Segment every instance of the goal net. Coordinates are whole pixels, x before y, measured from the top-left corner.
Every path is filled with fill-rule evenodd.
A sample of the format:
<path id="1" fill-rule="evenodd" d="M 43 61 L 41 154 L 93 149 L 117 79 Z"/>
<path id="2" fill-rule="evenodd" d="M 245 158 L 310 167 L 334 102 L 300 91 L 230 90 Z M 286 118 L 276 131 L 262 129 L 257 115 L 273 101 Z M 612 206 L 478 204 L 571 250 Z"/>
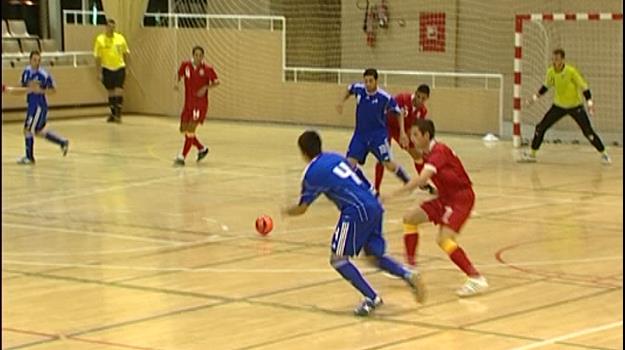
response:
<path id="1" fill-rule="evenodd" d="M 540 121 L 553 102 L 553 89 L 531 106 L 525 104 L 544 82 L 546 71 L 551 63 L 553 49 L 562 48 L 566 54 L 566 62 L 576 67 L 587 81 L 591 90 L 595 104 L 595 116 L 590 118 L 594 128 L 606 144 L 622 144 L 623 122 L 623 68 L 622 64 L 623 52 L 622 14 L 603 13 L 599 14 L 580 13 L 574 14 L 548 14 L 516 15 L 515 51 L 515 122 L 519 122 L 515 128 L 515 146 L 519 146 L 522 140 L 526 142 L 532 138 L 535 125 Z M 587 142 L 572 118 L 564 118 L 547 132 L 545 138 L 546 142 Z"/>

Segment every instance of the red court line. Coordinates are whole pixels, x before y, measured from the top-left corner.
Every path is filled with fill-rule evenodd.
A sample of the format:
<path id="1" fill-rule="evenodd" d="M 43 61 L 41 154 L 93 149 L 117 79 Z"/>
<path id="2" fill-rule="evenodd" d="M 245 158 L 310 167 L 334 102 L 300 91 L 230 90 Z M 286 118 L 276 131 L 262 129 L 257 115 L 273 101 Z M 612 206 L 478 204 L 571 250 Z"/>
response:
<path id="1" fill-rule="evenodd" d="M 515 265 L 503 259 L 503 254 L 505 251 L 512 250 L 521 246 L 543 242 L 563 240 L 570 239 L 568 238 L 556 238 L 552 239 L 543 239 L 516 243 L 499 249 L 495 255 L 496 260 L 505 265 L 511 268 L 525 273 L 538 275 L 540 276 L 563 279 L 580 282 L 592 283 L 602 287 L 606 287 L 619 288 L 623 286 L 616 284 L 606 283 L 605 280 L 610 278 L 610 276 L 592 276 L 580 274 L 547 271 L 543 270 L 530 269 Z"/>
<path id="2" fill-rule="evenodd" d="M 100 340 L 71 336 L 68 336 L 67 339 L 83 342 L 96 344 L 107 345 L 122 348 L 136 350 L 157 350 L 159 349 L 138 346 L 127 344 L 111 342 Z M 61 339 L 61 336 L 56 334 L 51 334 L 35 331 L 28 330 L 18 329 L 7 327 L 2 327 L 2 330 L 11 332 L 47 337 L 51 341 Z"/>

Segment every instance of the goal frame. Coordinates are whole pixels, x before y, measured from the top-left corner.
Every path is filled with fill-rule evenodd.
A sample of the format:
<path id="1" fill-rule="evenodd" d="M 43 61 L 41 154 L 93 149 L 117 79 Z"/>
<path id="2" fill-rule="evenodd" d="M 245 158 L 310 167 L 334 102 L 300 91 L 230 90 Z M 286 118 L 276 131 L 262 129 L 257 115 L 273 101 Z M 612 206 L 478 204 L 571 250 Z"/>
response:
<path id="1" fill-rule="evenodd" d="M 514 57 L 514 75 L 513 98 L 513 147 L 517 148 L 521 147 L 521 103 L 522 69 L 523 47 L 523 28 L 526 21 L 534 22 L 551 21 L 622 21 L 623 17 L 623 13 L 610 13 L 587 12 L 583 13 L 543 13 L 515 14 Z"/>

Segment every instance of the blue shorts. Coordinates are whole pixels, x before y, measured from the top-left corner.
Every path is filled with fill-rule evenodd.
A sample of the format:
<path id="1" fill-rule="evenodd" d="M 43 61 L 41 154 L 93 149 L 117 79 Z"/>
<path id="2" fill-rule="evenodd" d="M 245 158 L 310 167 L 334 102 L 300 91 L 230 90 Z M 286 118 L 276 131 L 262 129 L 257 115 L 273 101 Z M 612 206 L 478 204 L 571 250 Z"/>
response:
<path id="1" fill-rule="evenodd" d="M 47 107 L 42 106 L 38 105 L 33 105 L 28 107 L 27 113 L 24 125 L 24 129 L 29 131 L 33 133 L 41 131 L 45 126 L 47 122 L 47 114 L 48 110 Z"/>
<path id="2" fill-rule="evenodd" d="M 365 164 L 366 157 L 370 151 L 373 154 L 379 162 L 391 161 L 392 157 L 390 147 L 388 140 L 388 131 L 385 129 L 379 132 L 375 132 L 364 134 L 355 134 L 353 135 L 349 145 L 346 157 L 356 159 L 361 165 Z"/>
<path id="3" fill-rule="evenodd" d="M 331 250 L 335 255 L 352 257 L 357 256 L 364 247 L 366 254 L 379 257 L 384 255 L 386 246 L 385 240 L 382 235 L 382 211 L 372 213 L 368 212 L 368 220 L 362 222 L 356 213 L 353 214 L 342 212 L 332 238 Z"/>

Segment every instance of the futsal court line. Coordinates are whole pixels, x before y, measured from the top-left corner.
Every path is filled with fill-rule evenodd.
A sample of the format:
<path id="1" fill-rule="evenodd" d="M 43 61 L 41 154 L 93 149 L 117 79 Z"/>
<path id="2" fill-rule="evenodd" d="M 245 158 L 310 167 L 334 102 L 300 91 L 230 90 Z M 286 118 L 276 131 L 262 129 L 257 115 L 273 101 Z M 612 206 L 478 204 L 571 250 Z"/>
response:
<path id="1" fill-rule="evenodd" d="M 161 246 L 151 246 L 123 249 L 115 249 L 108 251 L 99 250 L 95 251 L 65 252 L 2 252 L 2 256 L 65 256 L 88 255 L 103 255 L 151 251 L 155 251 L 170 247 L 174 248 L 189 247 L 193 247 L 207 243 L 230 241 L 242 239 L 263 240 L 267 238 L 251 236 L 252 228 L 236 231 L 222 232 L 222 235 L 214 234 L 202 239 L 195 241 L 164 240 L 115 234 L 102 234 L 99 232 L 89 232 L 59 228 L 35 226 L 20 224 L 2 223 L 6 226 L 29 227 L 42 230 L 57 231 L 82 235 L 88 235 L 98 237 L 102 235 L 131 240 L 165 244 Z M 276 231 L 273 235 L 288 234 L 292 233 L 334 229 L 334 226 L 313 226 L 283 231 Z M 286 244 L 293 244 L 299 246 L 311 247 L 311 243 L 305 242 L 278 240 L 272 240 L 271 242 Z M 162 251 L 157 254 L 162 254 Z"/>
<path id="2" fill-rule="evenodd" d="M 7 264 L 27 266 L 63 267 L 93 269 L 116 270 L 147 271 L 177 272 L 194 273 L 203 273 L 207 272 L 216 273 L 248 273 L 271 274 L 312 273 L 326 273 L 330 270 L 327 268 L 308 268 L 304 269 L 282 268 L 197 268 L 175 267 L 157 267 L 122 265 L 115 265 L 105 264 L 97 265 L 74 263 L 40 262 L 19 260 L 2 259 L 3 264 Z M 604 257 L 580 259 L 527 261 L 528 262 L 515 263 L 515 266 L 543 266 L 548 265 L 590 264 L 605 261 L 615 261 L 622 260 L 623 256 L 608 256 Z M 437 266 L 421 267 L 419 271 L 456 270 L 456 267 L 446 264 Z M 484 269 L 499 269 L 504 268 L 508 270 L 509 266 L 499 263 L 493 264 L 474 264 L 477 268 Z M 361 268 L 361 272 L 377 272 L 380 268 Z"/>
<path id="3" fill-rule="evenodd" d="M 166 244 L 168 245 L 190 243 L 187 241 L 182 241 L 173 239 L 169 240 L 156 238 L 152 238 L 140 236 L 124 235 L 125 234 L 112 233 L 105 231 L 87 231 L 63 228 L 16 223 L 2 222 L 2 226 L 4 226 L 34 230 L 48 231 L 66 233 L 74 235 L 82 235 L 100 237 L 108 237 L 125 240 L 137 241 L 147 243 L 153 243 Z M 11 255 L 11 253 L 3 252 L 3 255 Z"/>
<path id="4" fill-rule="evenodd" d="M 264 302 L 250 299 L 265 296 L 274 295 L 297 290 L 309 288 L 316 286 L 335 282 L 342 279 L 335 278 L 331 280 L 318 282 L 311 284 L 300 285 L 290 288 L 268 292 L 260 295 L 235 299 L 218 296 L 217 299 L 227 300 L 226 304 L 233 302 L 245 302 L 255 305 L 262 305 L 290 310 L 320 313 L 353 318 L 351 314 L 345 312 L 318 308 L 314 308 L 269 302 Z M 204 293 L 188 292 L 151 287 L 113 283 L 109 283 L 95 280 L 90 280 L 82 278 L 76 278 L 61 276 L 47 275 L 39 273 L 27 272 L 20 272 L 29 275 L 44 278 L 71 281 L 81 283 L 96 284 L 103 285 L 169 294 L 177 295 L 192 296 L 203 298 L 215 299 L 215 297 Z M 372 321 L 383 322 L 395 324 L 405 324 L 447 330 L 464 330 L 470 332 L 481 334 L 495 334 L 492 332 L 484 331 L 454 326 L 448 326 L 417 321 L 407 321 L 381 317 L 375 317 L 368 320 Z M 581 298 L 575 298 L 541 306 L 545 308 L 551 305 L 559 305 L 570 302 L 576 301 Z M 506 336 L 528 340 L 529 338 L 521 336 L 504 334 Z M 515 315 L 521 313 L 534 311 L 530 309 L 523 312 L 516 312 Z M 115 325 L 107 325 L 107 329 L 115 328 Z M 92 331 L 85 331 L 80 334 L 88 333 Z M 592 295 L 604 294 L 602 293 L 596 293 Z M 586 294 L 583 298 L 591 296 Z"/>
<path id="5" fill-rule="evenodd" d="M 48 203 L 63 200 L 84 197 L 92 195 L 131 188 L 142 187 L 162 182 L 166 182 L 172 180 L 180 179 L 179 174 L 172 176 L 162 176 L 143 181 L 130 182 L 122 185 L 115 185 L 107 187 L 84 191 L 75 194 L 45 198 L 27 202 L 20 203 L 2 208 L 2 211 L 9 210 L 13 210 L 19 208 L 31 206 L 37 204 Z M 283 179 L 283 175 L 254 174 L 232 171 L 227 171 L 216 169 L 211 169 L 210 174 L 231 175 L 237 175 L 250 178 L 255 177 L 261 177 L 265 178 L 272 177 Z M 192 173 L 185 173 L 186 176 L 208 175 L 208 172 L 197 171 Z"/>
<path id="6" fill-rule="evenodd" d="M 623 325 L 623 320 L 599 326 L 586 328 L 560 336 L 546 339 L 542 341 L 527 345 L 513 348 L 510 350 L 526 350 L 538 348 L 548 345 L 551 345 L 562 341 L 581 336 L 615 328 L 622 327 Z"/>

